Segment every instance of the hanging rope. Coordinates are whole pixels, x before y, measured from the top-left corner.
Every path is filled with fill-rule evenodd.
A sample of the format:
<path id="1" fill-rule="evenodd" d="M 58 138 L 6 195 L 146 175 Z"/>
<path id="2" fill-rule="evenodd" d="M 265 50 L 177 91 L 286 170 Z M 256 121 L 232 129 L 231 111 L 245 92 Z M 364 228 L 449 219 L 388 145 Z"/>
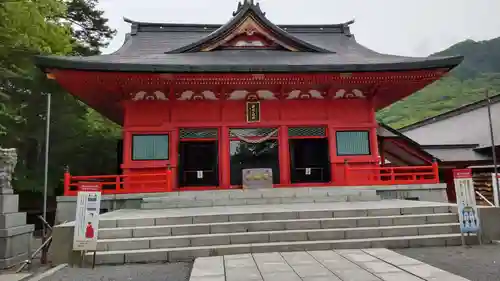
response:
<path id="1" fill-rule="evenodd" d="M 277 134 L 279 129 L 275 129 L 268 134 L 260 138 L 248 138 L 243 135 L 245 133 L 238 133 L 237 130 L 231 130 L 231 133 L 239 139 L 245 142 L 255 144 L 264 142 L 268 140 L 274 136 L 276 134 Z"/>

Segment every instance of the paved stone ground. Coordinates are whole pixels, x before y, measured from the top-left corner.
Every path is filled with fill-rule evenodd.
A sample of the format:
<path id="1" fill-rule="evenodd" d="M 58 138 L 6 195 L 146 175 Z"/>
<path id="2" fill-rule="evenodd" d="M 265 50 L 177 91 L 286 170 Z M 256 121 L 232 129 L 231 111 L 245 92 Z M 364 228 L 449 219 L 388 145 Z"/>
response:
<path id="1" fill-rule="evenodd" d="M 496 281 L 500 280 L 500 245 L 486 245 L 482 246 L 464 247 L 414 248 L 395 250 L 397 252 L 450 272 L 457 274 L 473 281 Z"/>
<path id="2" fill-rule="evenodd" d="M 203 258 L 196 259 L 193 268 L 190 281 L 273 281 L 277 280 L 296 281 L 434 281 L 469 281 L 464 278 L 386 249 L 357 249 L 355 250 L 311 251 L 305 252 L 259 253 Z"/>
<path id="3" fill-rule="evenodd" d="M 114 266 L 102 266 L 98 267 L 94 270 L 90 269 L 75 268 L 67 267 L 61 270 L 49 277 L 43 279 L 40 281 L 185 281 L 189 280 L 190 271 L 192 267 L 192 263 L 171 263 L 169 264 L 152 264 L 136 265 Z"/>

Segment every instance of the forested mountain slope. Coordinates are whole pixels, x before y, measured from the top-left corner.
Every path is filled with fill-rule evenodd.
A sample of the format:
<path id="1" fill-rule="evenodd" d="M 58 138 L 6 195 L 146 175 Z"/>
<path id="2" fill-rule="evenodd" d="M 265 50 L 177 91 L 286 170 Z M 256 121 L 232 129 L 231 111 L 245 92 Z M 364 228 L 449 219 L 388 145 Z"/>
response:
<path id="1" fill-rule="evenodd" d="M 484 98 L 486 89 L 491 96 L 500 93 L 500 37 L 490 40 L 478 42 L 469 40 L 458 43 L 443 51 L 436 53 L 430 56 L 440 56 L 463 55 L 465 58 L 463 63 L 455 69 L 446 77 L 427 87 L 421 91 L 389 107 L 378 112 L 378 119 L 396 128 L 414 123 L 426 118 L 451 110 L 455 108 Z"/>

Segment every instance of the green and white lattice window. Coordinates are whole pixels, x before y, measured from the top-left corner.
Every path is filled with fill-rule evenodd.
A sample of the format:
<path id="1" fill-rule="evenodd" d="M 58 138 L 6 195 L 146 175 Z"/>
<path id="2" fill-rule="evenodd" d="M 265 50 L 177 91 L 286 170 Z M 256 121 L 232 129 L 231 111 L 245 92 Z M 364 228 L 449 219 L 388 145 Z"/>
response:
<path id="1" fill-rule="evenodd" d="M 341 156 L 356 155 L 370 155 L 370 148 L 369 131 L 338 131 L 336 133 L 337 155 Z"/>
<path id="2" fill-rule="evenodd" d="M 217 139 L 218 137 L 218 131 L 216 128 L 204 129 L 199 129 L 181 128 L 179 134 L 179 136 L 181 140 L 186 139 Z"/>
<path id="3" fill-rule="evenodd" d="M 292 128 L 288 128 L 288 135 L 290 138 L 299 137 L 326 137 L 326 128 L 324 127 L 290 127 Z"/>
<path id="4" fill-rule="evenodd" d="M 163 134 L 161 135 L 133 135 L 132 140 L 132 160 L 169 160 L 169 134 Z"/>

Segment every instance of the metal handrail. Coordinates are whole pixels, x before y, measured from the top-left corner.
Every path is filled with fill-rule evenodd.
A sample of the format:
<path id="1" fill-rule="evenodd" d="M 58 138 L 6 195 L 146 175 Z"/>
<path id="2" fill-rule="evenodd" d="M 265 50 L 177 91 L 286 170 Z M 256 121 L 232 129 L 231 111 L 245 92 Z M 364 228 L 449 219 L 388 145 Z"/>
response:
<path id="1" fill-rule="evenodd" d="M 478 191 L 475 191 L 476 194 L 483 200 L 488 203 L 491 207 L 495 207 L 496 206 L 492 203 L 483 195 Z"/>

